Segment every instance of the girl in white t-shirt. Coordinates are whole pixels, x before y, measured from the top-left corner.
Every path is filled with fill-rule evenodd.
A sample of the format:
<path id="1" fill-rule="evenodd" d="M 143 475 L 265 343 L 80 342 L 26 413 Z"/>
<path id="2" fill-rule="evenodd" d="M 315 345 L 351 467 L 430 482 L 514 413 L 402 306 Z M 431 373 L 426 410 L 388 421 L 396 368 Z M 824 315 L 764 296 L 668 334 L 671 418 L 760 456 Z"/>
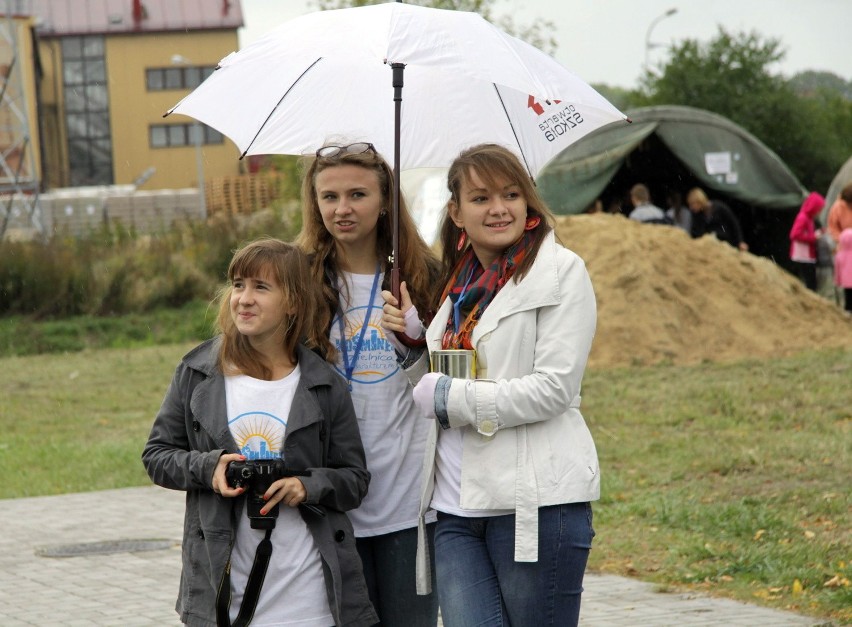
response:
<path id="1" fill-rule="evenodd" d="M 264 237 L 237 251 L 228 269 L 228 283 L 221 292 L 218 325 L 221 334 L 190 351 L 178 366 L 143 453 L 143 462 L 155 484 L 187 492 L 182 574 L 177 607 L 182 622 L 189 625 L 232 624 L 273 627 L 327 627 L 331 625 L 374 625 L 378 619 L 370 603 L 347 511 L 357 507 L 368 490 L 369 475 L 352 402 L 345 385 L 322 357 L 334 353 L 316 314 L 319 302 L 306 255 L 294 245 Z M 272 550 L 265 570 L 254 565 L 263 550 Z M 234 470 L 241 466 L 250 473 L 241 486 L 235 479 Z M 256 481 L 269 470 L 269 481 Z"/>
<path id="2" fill-rule="evenodd" d="M 437 621 L 436 595 L 417 596 L 415 581 L 416 534 L 419 515 L 419 490 L 427 427 L 417 414 L 408 380 L 396 356 L 415 358 L 422 354 L 423 344 L 421 323 L 416 317 L 409 320 L 409 334 L 396 336 L 381 327 L 383 292 L 391 283 L 393 173 L 390 167 L 368 142 L 345 145 L 325 145 L 308 164 L 302 187 L 303 228 L 296 242 L 312 255 L 312 275 L 323 290 L 325 325 L 338 354 L 336 368 L 351 392 L 371 476 L 370 491 L 359 508 L 350 513 L 371 598 L 384 627 L 433 627 Z M 418 311 L 429 312 L 426 297 L 437 279 L 438 265 L 401 200 L 399 208 L 399 265 L 401 276 L 415 294 L 423 296 Z"/>

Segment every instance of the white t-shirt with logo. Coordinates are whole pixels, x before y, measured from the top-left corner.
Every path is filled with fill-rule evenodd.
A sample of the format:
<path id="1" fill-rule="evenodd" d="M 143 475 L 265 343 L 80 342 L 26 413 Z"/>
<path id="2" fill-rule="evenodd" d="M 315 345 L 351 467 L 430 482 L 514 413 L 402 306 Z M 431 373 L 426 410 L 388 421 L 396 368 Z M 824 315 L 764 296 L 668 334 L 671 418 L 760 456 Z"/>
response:
<path id="1" fill-rule="evenodd" d="M 334 622 L 327 596 L 319 551 L 298 509 L 279 504 L 279 515 L 270 538 L 273 550 L 252 622 L 252 627 L 327 627 Z M 300 379 L 300 370 L 298 366 L 287 377 L 276 381 L 264 381 L 242 375 L 225 377 L 227 411 L 229 428 L 240 451 L 248 460 L 277 458 L 281 455 L 293 398 Z M 244 507 L 238 518 L 235 543 L 231 555 L 231 621 L 235 620 L 240 608 L 258 544 L 264 538 L 265 530 L 252 529 Z"/>
<path id="2" fill-rule="evenodd" d="M 375 275 L 341 273 L 348 286 L 339 288 L 347 356 L 352 363 L 363 326 L 367 326 L 357 359 L 352 365 L 351 394 L 366 455 L 367 467 L 372 475 L 368 494 L 357 509 L 348 512 L 357 537 L 376 536 L 417 526 L 418 520 L 421 470 L 429 421 L 418 412 L 414 403 L 407 377 L 397 362 L 394 348 L 381 324 L 383 301 L 381 294 L 382 274 L 379 275 L 369 319 L 365 319 Z M 331 323 L 330 340 L 339 352 L 335 368 L 341 376 L 346 377 L 340 330 L 340 314 L 339 310 Z"/>

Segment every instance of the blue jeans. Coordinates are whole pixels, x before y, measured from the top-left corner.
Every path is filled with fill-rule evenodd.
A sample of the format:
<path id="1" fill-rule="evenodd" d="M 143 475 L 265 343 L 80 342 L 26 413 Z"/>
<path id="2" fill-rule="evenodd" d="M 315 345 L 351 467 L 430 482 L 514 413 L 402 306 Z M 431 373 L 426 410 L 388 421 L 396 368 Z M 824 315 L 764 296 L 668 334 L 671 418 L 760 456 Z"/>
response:
<path id="1" fill-rule="evenodd" d="M 439 602 L 444 627 L 537 627 L 578 625 L 583 577 L 594 533 L 592 525 L 592 512 L 590 503 L 573 503 L 539 508 L 539 541 L 537 562 L 514 562 L 514 537 L 515 515 L 475 518 L 466 518 L 439 512 L 435 540 L 436 566 Z"/>
<path id="2" fill-rule="evenodd" d="M 416 595 L 416 559 L 417 527 L 377 536 L 356 538 L 356 546 L 362 562 L 370 599 L 380 619 L 379 625 L 383 627 L 433 627 L 437 624 L 438 602 L 436 594 Z M 435 523 L 427 525 L 427 532 L 431 547 L 433 545 Z M 433 591 L 435 586 L 433 569 Z"/>

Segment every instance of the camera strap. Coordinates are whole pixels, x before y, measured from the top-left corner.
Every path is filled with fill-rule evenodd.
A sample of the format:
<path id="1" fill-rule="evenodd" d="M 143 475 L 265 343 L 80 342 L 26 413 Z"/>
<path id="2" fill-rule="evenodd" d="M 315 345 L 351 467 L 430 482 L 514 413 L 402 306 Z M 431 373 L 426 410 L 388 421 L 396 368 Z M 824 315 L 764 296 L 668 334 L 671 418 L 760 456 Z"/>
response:
<path id="1" fill-rule="evenodd" d="M 246 588 L 238 615 L 234 623 L 230 623 L 229 611 L 231 598 L 230 589 L 230 562 L 227 567 L 217 595 L 216 604 L 217 627 L 245 627 L 252 621 L 270 559 L 273 547 L 270 539 L 272 528 L 269 528 L 257 547 L 254 561 L 247 581 Z"/>

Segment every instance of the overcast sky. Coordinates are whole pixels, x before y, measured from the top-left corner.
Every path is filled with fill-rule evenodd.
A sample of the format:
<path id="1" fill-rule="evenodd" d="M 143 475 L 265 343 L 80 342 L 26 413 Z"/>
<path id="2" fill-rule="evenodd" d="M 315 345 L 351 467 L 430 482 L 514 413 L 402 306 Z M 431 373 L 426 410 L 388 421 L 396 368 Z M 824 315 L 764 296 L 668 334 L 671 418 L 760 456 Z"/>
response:
<path id="1" fill-rule="evenodd" d="M 756 31 L 764 39 L 771 37 L 780 40 L 786 52 L 785 61 L 774 70 L 788 77 L 802 70 L 830 71 L 852 82 L 852 0 L 561 0 L 495 0 L 495 14 L 510 14 L 518 25 L 530 24 L 543 17 L 556 23 L 558 47 L 554 57 L 587 82 L 628 88 L 636 86 L 647 54 L 649 63 L 653 65 L 665 59 L 665 46 L 686 38 L 707 42 L 717 34 L 719 24 L 732 33 Z M 241 0 L 246 27 L 240 31 L 240 43 L 244 46 L 282 22 L 316 10 L 313 0 Z M 650 34 L 651 47 L 646 48 L 646 41 L 651 24 L 674 7 L 677 12 L 656 22 Z"/>

